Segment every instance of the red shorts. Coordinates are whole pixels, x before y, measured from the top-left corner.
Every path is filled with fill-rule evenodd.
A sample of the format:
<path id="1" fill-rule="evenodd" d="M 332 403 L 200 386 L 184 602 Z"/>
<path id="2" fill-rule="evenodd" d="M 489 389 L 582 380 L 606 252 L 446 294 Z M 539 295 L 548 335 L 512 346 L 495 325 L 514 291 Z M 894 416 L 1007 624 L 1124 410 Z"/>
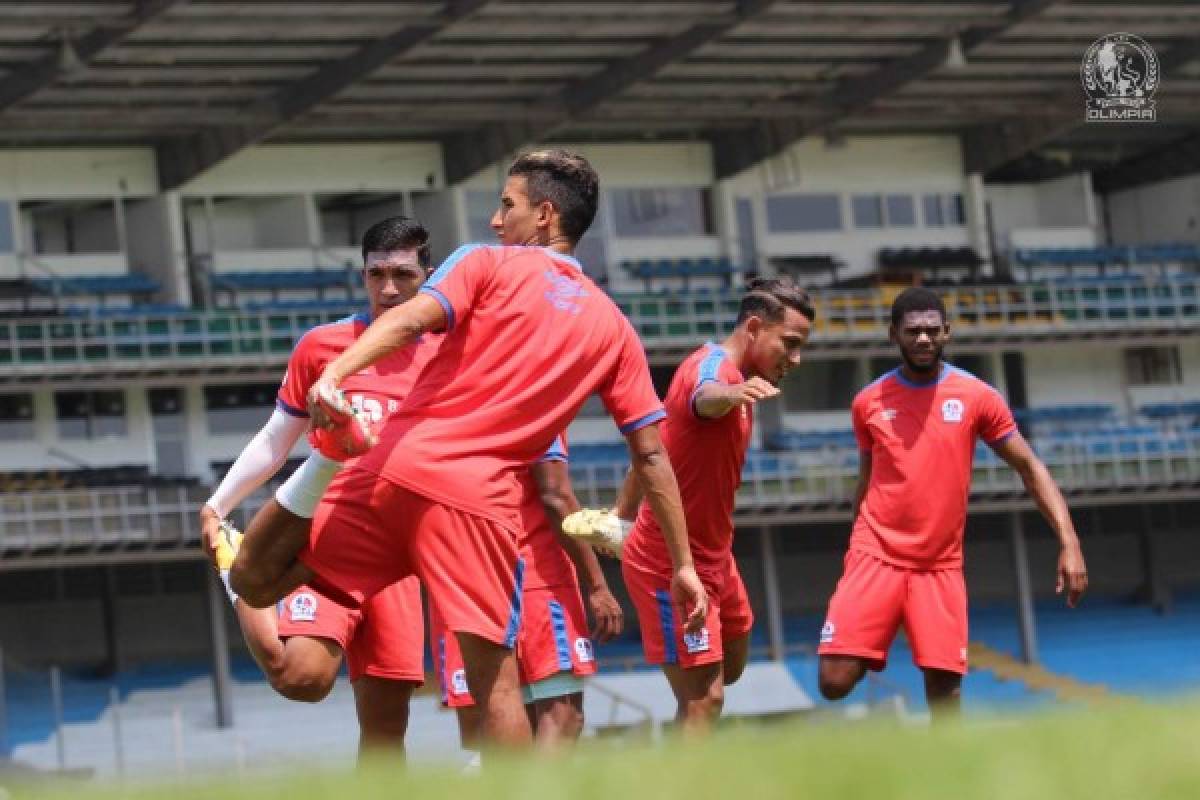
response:
<path id="1" fill-rule="evenodd" d="M 424 625 L 419 583 L 414 576 L 385 587 L 359 608 L 352 608 L 309 586 L 302 586 L 290 594 L 279 606 L 278 634 L 283 639 L 298 636 L 327 639 L 335 642 L 345 651 L 351 681 L 365 675 L 393 680 L 424 683 L 423 649 Z"/>
<path id="2" fill-rule="evenodd" d="M 520 621 L 520 572 L 516 534 L 497 522 L 443 505 L 372 474 L 350 466 L 337 473 L 315 511 L 309 543 L 298 557 L 318 575 L 313 584 L 327 593 L 344 596 L 349 605 L 358 605 L 397 580 L 416 574 L 428 592 L 429 600 L 451 631 L 470 633 L 510 648 L 514 646 Z"/>
<path id="3" fill-rule="evenodd" d="M 596 670 L 593 644 L 587 634 L 586 617 L 578 585 L 526 589 L 522 594 L 521 626 L 517 644 L 517 656 L 521 685 L 530 685 L 562 672 L 571 672 L 580 677 L 594 674 Z M 450 708 L 474 706 L 467 684 L 462 657 L 456 637 L 447 633 L 436 612 L 430 609 L 430 639 L 442 693 L 442 704 Z"/>
<path id="4" fill-rule="evenodd" d="M 753 614 L 749 599 L 734 558 L 730 556 L 723 571 L 700 576 L 708 596 L 709 608 L 704 628 L 695 634 L 685 633 L 681 614 L 670 598 L 670 575 L 642 569 L 622 561 L 622 574 L 638 618 L 646 661 L 651 664 L 674 664 L 686 668 L 721 662 L 724 656 L 724 643 L 747 636 L 753 626 Z"/>
<path id="5" fill-rule="evenodd" d="M 917 667 L 965 674 L 967 670 L 967 649 L 968 637 L 966 589 L 961 569 L 918 571 L 895 566 L 864 552 L 850 550 L 845 557 L 844 572 L 831 599 L 818 650 L 818 654 L 855 656 L 868 660 L 870 669 L 881 670 L 886 665 L 887 655 L 899 627 L 903 623 Z"/>

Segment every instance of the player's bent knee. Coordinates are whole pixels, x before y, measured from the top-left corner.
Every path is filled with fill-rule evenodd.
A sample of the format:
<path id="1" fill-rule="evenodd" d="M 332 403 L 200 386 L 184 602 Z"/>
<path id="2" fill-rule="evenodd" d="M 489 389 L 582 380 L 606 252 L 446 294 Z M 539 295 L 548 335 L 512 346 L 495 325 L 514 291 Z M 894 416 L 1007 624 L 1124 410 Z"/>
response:
<path id="1" fill-rule="evenodd" d="M 279 666 L 273 669 L 268 666 L 267 673 L 269 682 L 273 689 L 282 696 L 292 701 L 314 703 L 322 701 L 329 695 L 336 680 L 336 669 L 332 670 L 315 667 L 284 658 Z"/>
<path id="2" fill-rule="evenodd" d="M 864 673 L 863 667 L 854 661 L 830 661 L 822 658 L 820 662 L 818 684 L 821 695 L 826 699 L 832 701 L 843 699 L 854 689 Z"/>
<path id="3" fill-rule="evenodd" d="M 723 669 L 723 682 L 726 687 L 737 682 L 744 672 L 746 664 L 744 659 L 738 660 L 730 660 L 725 663 Z"/>

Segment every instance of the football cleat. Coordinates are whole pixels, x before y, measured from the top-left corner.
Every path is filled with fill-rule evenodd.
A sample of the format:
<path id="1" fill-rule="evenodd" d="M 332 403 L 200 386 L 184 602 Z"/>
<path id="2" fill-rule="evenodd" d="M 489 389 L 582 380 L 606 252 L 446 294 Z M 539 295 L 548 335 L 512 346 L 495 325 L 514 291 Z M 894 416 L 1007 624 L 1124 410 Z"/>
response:
<path id="1" fill-rule="evenodd" d="M 310 439 L 312 445 L 323 455 L 332 460 L 340 462 L 361 455 L 371 448 L 376 442 L 368 416 L 350 403 L 340 388 L 328 392 L 322 391 L 319 395 L 319 401 L 322 408 L 330 418 L 333 424 L 332 428 L 313 428 Z"/>
<path id="2" fill-rule="evenodd" d="M 215 553 L 216 565 L 219 571 L 227 572 L 232 566 L 242 541 L 243 535 L 230 521 L 222 519 L 219 528 L 220 535 Z"/>
<path id="3" fill-rule="evenodd" d="M 613 510 L 582 509 L 569 515 L 563 520 L 562 527 L 564 534 L 585 542 L 597 550 L 620 560 L 624 541 L 635 523 L 619 518 Z"/>

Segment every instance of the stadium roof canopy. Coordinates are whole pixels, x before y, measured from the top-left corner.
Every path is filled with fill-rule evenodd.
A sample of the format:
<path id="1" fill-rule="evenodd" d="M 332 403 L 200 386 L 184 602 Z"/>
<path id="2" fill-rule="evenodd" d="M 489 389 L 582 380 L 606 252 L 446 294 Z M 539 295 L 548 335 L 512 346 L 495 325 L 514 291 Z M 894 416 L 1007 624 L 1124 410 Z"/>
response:
<path id="1" fill-rule="evenodd" d="M 226 0 L 49 0 L 0 3 L 0 146 L 151 143 L 157 146 L 163 183 L 174 187 L 254 142 L 441 140 L 452 183 L 533 140 L 710 140 L 718 176 L 756 164 L 802 136 L 871 133 L 957 132 L 963 136 L 966 167 L 999 179 L 1039 178 L 1090 168 L 1103 190 L 1200 168 L 1200 4 L 1192 0 L 1152 0 L 895 2 L 726 0 L 398 0 L 264 1 Z M 1153 45 L 1161 65 L 1157 123 L 1085 124 L 1079 62 L 1091 41 L 1119 30 L 1137 34 Z"/>

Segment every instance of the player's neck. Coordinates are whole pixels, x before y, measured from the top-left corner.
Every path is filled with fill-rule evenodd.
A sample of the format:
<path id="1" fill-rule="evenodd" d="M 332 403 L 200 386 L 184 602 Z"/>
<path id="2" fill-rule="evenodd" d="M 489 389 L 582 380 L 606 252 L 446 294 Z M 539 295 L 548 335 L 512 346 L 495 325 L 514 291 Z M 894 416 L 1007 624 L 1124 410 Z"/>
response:
<path id="1" fill-rule="evenodd" d="M 720 345 L 731 362 L 745 375 L 746 369 L 743 359 L 749 344 L 747 335 L 743 329 L 739 327 L 734 330 Z"/>
<path id="2" fill-rule="evenodd" d="M 914 370 L 907 362 L 902 362 L 900 368 L 900 373 L 908 383 L 920 385 L 929 384 L 936 382 L 943 372 L 944 366 L 944 362 L 939 359 L 929 370 L 923 371 Z"/>

